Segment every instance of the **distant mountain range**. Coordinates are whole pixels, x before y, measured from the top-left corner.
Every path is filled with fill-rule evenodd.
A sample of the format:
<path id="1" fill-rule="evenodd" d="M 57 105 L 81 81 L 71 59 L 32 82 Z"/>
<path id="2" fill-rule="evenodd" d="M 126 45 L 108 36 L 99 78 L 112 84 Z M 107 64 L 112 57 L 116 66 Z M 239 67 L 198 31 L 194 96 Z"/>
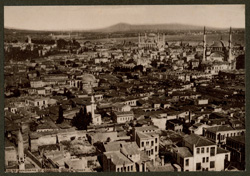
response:
<path id="1" fill-rule="evenodd" d="M 106 33 L 123 32 L 132 32 L 134 31 L 139 32 L 143 32 L 148 31 L 146 32 L 154 31 L 158 31 L 156 30 L 163 31 L 202 31 L 204 27 L 205 26 L 200 26 L 184 24 L 173 23 L 167 24 L 146 24 L 134 25 L 126 23 L 120 23 L 104 28 L 89 30 L 57 30 L 59 31 L 51 30 L 52 31 L 46 30 L 29 30 L 23 29 L 5 28 L 5 32 L 12 32 L 16 31 L 16 32 L 20 31 L 25 32 L 67 32 L 102 32 Z M 228 30 L 228 28 L 223 28 L 209 27 L 209 26 L 205 28 L 209 30 Z"/>
<path id="2" fill-rule="evenodd" d="M 160 30 L 172 31 L 176 31 L 195 30 L 203 30 L 204 26 L 200 26 L 181 24 L 176 23 L 166 24 L 149 24 L 133 25 L 125 23 L 120 23 L 116 24 L 106 28 L 95 30 L 97 31 L 108 32 L 112 33 L 113 32 L 120 32 L 139 31 L 153 31 Z M 209 30 L 218 30 L 218 29 L 222 30 L 222 28 L 220 28 L 208 27 Z"/>

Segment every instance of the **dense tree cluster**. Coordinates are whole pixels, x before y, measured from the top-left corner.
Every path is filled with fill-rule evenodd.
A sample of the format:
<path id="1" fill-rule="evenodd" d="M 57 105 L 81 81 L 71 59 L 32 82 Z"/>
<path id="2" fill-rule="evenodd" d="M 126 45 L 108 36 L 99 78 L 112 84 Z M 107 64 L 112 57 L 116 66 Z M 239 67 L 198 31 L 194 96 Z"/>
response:
<path id="1" fill-rule="evenodd" d="M 72 121 L 72 125 L 76 127 L 79 130 L 87 130 L 88 125 L 91 123 L 91 113 L 87 113 L 87 109 L 85 105 L 83 110 L 83 108 L 80 109 L 79 113 L 77 113 L 75 117 L 74 117 Z"/>

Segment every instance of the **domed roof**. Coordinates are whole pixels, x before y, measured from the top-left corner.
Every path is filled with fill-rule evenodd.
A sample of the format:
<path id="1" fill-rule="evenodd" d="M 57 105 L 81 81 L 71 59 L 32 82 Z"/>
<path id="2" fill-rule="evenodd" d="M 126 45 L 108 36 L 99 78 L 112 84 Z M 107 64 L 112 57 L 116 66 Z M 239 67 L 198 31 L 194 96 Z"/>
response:
<path id="1" fill-rule="evenodd" d="M 96 79 L 94 75 L 90 74 L 83 74 L 82 77 L 82 82 L 85 83 L 96 82 Z"/>
<path id="2" fill-rule="evenodd" d="M 213 42 L 213 44 L 209 47 L 221 47 L 221 48 L 225 46 L 223 42 L 224 41 L 217 41 Z"/>
<path id="3" fill-rule="evenodd" d="M 152 33 L 149 33 L 148 36 L 151 37 L 156 37 L 156 34 Z"/>
<path id="4" fill-rule="evenodd" d="M 211 53 L 210 57 L 224 57 L 225 55 L 221 52 L 215 52 Z"/>

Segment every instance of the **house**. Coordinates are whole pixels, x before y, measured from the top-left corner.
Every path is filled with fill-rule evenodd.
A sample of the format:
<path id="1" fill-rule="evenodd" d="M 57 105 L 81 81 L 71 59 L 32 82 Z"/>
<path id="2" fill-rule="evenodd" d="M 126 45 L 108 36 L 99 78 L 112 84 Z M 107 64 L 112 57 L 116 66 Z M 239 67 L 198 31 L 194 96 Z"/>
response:
<path id="1" fill-rule="evenodd" d="M 104 144 L 105 151 L 104 154 L 103 161 L 104 171 L 111 167 L 110 166 L 110 165 L 114 165 L 116 163 L 109 163 L 107 158 L 105 155 L 108 151 L 110 153 L 115 152 L 113 153 L 119 152 L 122 154 L 135 164 L 135 166 L 134 170 L 128 169 L 128 168 L 121 170 L 122 169 L 118 166 L 115 167 L 120 168 L 120 169 L 115 170 L 118 172 L 124 172 L 129 171 L 127 172 L 134 171 L 145 171 L 146 169 L 146 167 L 145 162 L 150 159 L 149 158 L 145 157 L 141 151 L 139 149 L 138 145 L 134 142 L 117 141 L 115 142 L 110 142 L 106 144 Z M 142 158 L 141 156 L 142 154 Z"/>
<path id="2" fill-rule="evenodd" d="M 166 125 L 166 129 L 168 130 L 172 130 L 176 132 L 182 132 L 183 130 L 183 123 L 178 119 L 174 119 L 172 120 L 167 120 Z"/>
<path id="3" fill-rule="evenodd" d="M 106 172 L 131 172 L 136 171 L 135 168 L 135 163 L 119 151 L 113 151 L 111 152 L 106 152 L 104 153 L 103 162 L 103 171 Z"/>
<path id="4" fill-rule="evenodd" d="M 189 128 L 190 133 L 193 133 L 199 135 L 203 135 L 203 129 L 207 127 L 208 127 L 208 125 L 201 123 L 196 123 L 194 124 L 190 127 Z"/>
<path id="5" fill-rule="evenodd" d="M 42 80 L 34 79 L 36 80 L 31 80 L 30 82 L 30 86 L 33 88 L 38 88 L 46 86 L 45 85 L 45 84 Z"/>
<path id="6" fill-rule="evenodd" d="M 244 170 L 245 166 L 245 135 L 241 135 L 243 136 L 238 136 L 228 137 L 226 140 L 226 149 L 230 151 L 231 153 L 231 161 L 236 162 L 237 162 L 238 165 L 235 166 L 237 167 Z"/>
<path id="7" fill-rule="evenodd" d="M 206 137 L 217 144 L 221 145 L 225 145 L 227 137 L 240 136 L 245 134 L 245 129 L 243 128 L 234 129 L 233 127 L 225 125 L 220 125 L 218 126 L 208 127 L 204 129 L 204 136 Z"/>
<path id="8" fill-rule="evenodd" d="M 176 147 L 174 150 L 173 155 L 176 162 L 182 169 L 182 171 L 222 171 L 225 169 L 225 165 L 226 161 L 230 161 L 230 152 L 224 149 L 217 147 L 216 143 L 213 142 L 205 138 L 206 137 L 199 136 L 195 134 L 190 134 L 183 138 L 183 146 L 181 147 Z"/>
<path id="9" fill-rule="evenodd" d="M 158 134 L 155 132 L 159 129 L 157 127 L 153 126 L 149 125 L 151 126 L 133 127 L 132 132 L 132 140 L 134 140 L 137 144 L 138 145 L 140 150 L 145 152 L 150 159 L 154 161 L 155 161 L 156 156 L 158 156 L 159 150 L 159 134 Z"/>
<path id="10" fill-rule="evenodd" d="M 25 102 L 26 106 L 33 106 L 41 108 L 44 107 L 48 107 L 48 102 L 49 98 L 45 97 L 31 97 L 26 99 L 25 98 Z"/>
<path id="11" fill-rule="evenodd" d="M 131 106 L 121 103 L 116 103 L 112 105 L 112 111 L 121 112 L 126 112 L 131 111 Z"/>
<path id="12" fill-rule="evenodd" d="M 115 141 L 119 139 L 118 136 L 118 135 L 117 131 L 112 131 L 108 132 L 89 132 L 87 135 L 87 137 L 89 141 L 92 145 L 97 142 Z"/>
<path id="13" fill-rule="evenodd" d="M 133 111 L 126 111 L 122 112 L 114 112 L 113 114 L 113 118 L 114 122 L 119 124 L 121 123 L 125 123 L 130 121 L 134 119 L 134 115 Z"/>

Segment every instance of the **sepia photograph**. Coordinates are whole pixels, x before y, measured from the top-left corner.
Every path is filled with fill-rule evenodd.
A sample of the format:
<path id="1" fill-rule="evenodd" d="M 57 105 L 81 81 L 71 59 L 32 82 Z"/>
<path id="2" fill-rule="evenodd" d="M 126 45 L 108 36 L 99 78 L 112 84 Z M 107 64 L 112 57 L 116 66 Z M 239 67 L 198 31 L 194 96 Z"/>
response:
<path id="1" fill-rule="evenodd" d="M 201 171 L 245 171 L 246 167 L 245 159 L 246 109 L 245 95 L 246 89 L 245 55 L 246 45 L 245 4 L 222 4 L 200 5 L 190 4 L 185 5 L 62 5 L 4 6 L 4 84 L 4 132 L 4 166 L 1 166 L 6 173 L 95 172 L 176 172 Z"/>

